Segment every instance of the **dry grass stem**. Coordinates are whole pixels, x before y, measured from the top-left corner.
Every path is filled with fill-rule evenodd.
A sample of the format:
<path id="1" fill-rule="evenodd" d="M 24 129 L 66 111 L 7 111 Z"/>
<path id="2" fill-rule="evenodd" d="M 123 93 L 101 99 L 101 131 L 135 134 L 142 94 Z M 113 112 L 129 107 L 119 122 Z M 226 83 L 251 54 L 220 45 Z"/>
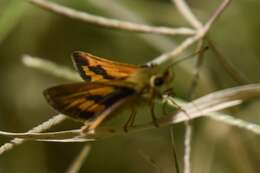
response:
<path id="1" fill-rule="evenodd" d="M 109 15 L 113 17 L 119 17 L 122 19 L 134 21 L 134 22 L 139 23 L 148 24 L 143 18 L 141 15 L 139 15 L 130 9 L 128 8 L 130 7 L 121 2 L 123 1 L 105 0 L 107 1 L 99 0 L 88 0 L 88 4 L 89 3 L 94 6 L 100 10 L 104 11 Z M 165 35 L 145 34 L 138 34 L 135 36 L 137 36 L 142 39 L 150 45 L 155 49 L 160 51 L 161 52 L 169 51 L 169 50 L 173 49 L 176 45 L 175 41 L 171 39 Z"/>
<path id="2" fill-rule="evenodd" d="M 78 81 L 82 80 L 77 72 L 65 66 L 62 66 L 55 63 L 51 61 L 44 59 L 36 57 L 33 57 L 29 55 L 24 55 L 22 58 L 22 60 L 23 64 L 29 67 L 37 69 L 50 74 L 57 77 L 73 81 Z"/>
<path id="3" fill-rule="evenodd" d="M 189 37 L 186 39 L 178 46 L 173 50 L 169 52 L 163 54 L 153 60 L 154 61 L 148 62 L 151 64 L 161 64 L 171 59 L 176 58 L 176 56 L 180 54 L 185 50 L 195 43 L 199 40 L 206 36 L 207 33 L 212 25 L 216 20 L 219 17 L 230 2 L 230 0 L 224 0 L 221 4 L 213 14 L 210 18 L 209 20 L 202 28 L 198 30 L 195 36 Z"/>
<path id="4" fill-rule="evenodd" d="M 191 158 L 191 150 L 192 132 L 192 125 L 189 120 L 186 122 L 185 123 L 185 127 L 184 146 L 184 156 L 183 163 L 184 167 L 183 172 L 186 173 L 190 173 L 191 171 L 191 162 L 190 164 Z M 202 52 L 198 54 L 196 61 L 196 70 L 194 73 L 193 78 L 191 82 L 191 86 L 189 90 L 188 97 L 190 99 L 194 98 L 192 97 L 197 85 L 197 82 L 199 78 L 199 74 L 200 66 L 201 66 L 204 54 L 204 51 L 202 51 Z M 197 47 L 197 52 L 203 49 L 204 41 L 204 39 L 203 39 L 199 41 Z"/>
<path id="5" fill-rule="evenodd" d="M 203 25 L 197 18 L 193 13 L 187 4 L 184 0 L 173 0 L 171 1 L 175 3 L 177 8 L 182 15 L 191 25 L 192 26 L 198 30 L 200 30 L 203 26 Z"/>
<path id="6" fill-rule="evenodd" d="M 192 128 L 191 124 L 188 123 L 188 120 L 186 123 L 184 143 L 184 158 L 183 162 L 184 166 L 183 169 L 183 173 L 191 173 L 191 162 L 190 164 L 191 156 L 191 148 L 192 132 Z"/>
<path id="7" fill-rule="evenodd" d="M 228 124 L 229 125 L 237 127 L 248 130 L 249 131 L 255 134 L 256 134 L 260 135 L 260 125 L 249 122 L 239 119 L 233 117 L 226 114 L 220 113 L 219 113 L 213 112 L 215 113 L 210 113 L 208 117 L 217 121 L 224 122 Z"/>
<path id="8" fill-rule="evenodd" d="M 79 172 L 79 171 L 82 166 L 82 165 L 88 156 L 91 149 L 91 145 L 90 144 L 86 144 L 82 149 L 77 157 L 70 166 L 69 169 L 65 172 L 68 173 L 75 173 Z"/>
<path id="9" fill-rule="evenodd" d="M 16 133 L 0 131 L 0 135 L 14 137 L 30 140 L 44 141 L 47 142 L 63 142 L 61 143 L 70 142 L 82 142 L 93 141 L 96 139 L 90 139 L 74 138 L 77 137 L 81 132 L 80 128 L 75 130 L 71 130 L 55 132 L 47 132 L 43 133 L 37 132 Z"/>
<path id="10" fill-rule="evenodd" d="M 29 1 L 36 5 L 49 11 L 74 19 L 80 20 L 80 21 L 89 23 L 104 27 L 123 30 L 134 32 L 151 33 L 155 34 L 174 35 L 192 35 L 196 32 L 192 29 L 188 28 L 173 28 L 161 26 L 152 26 L 123 21 L 118 20 L 114 19 L 104 18 L 106 17 L 97 16 L 84 12 L 79 11 L 59 5 L 55 3 L 45 0 L 33 0 Z"/>
<path id="11" fill-rule="evenodd" d="M 233 0 L 223 0 L 221 4 L 220 5 L 213 14 L 205 25 L 204 24 L 205 30 L 209 30 L 214 23 L 221 15 L 227 7 L 231 2 Z"/>
<path id="12" fill-rule="evenodd" d="M 50 128 L 64 121 L 67 118 L 63 115 L 59 114 L 60 115 L 57 115 L 45 122 L 44 122 L 41 124 L 28 131 L 28 133 L 39 133 L 49 129 Z M 13 147 L 21 144 L 25 142 L 25 139 L 17 138 L 14 139 L 10 141 L 11 142 L 6 143 L 0 147 L 0 155 L 7 151 L 11 150 Z"/>

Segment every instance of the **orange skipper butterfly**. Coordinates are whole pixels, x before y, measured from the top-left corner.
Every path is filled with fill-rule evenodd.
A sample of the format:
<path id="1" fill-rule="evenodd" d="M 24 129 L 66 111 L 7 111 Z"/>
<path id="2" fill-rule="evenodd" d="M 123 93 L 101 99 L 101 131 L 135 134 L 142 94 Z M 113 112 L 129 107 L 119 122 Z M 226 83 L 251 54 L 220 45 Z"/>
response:
<path id="1" fill-rule="evenodd" d="M 50 88 L 44 91 L 44 95 L 51 106 L 58 111 L 74 119 L 82 121 L 85 124 L 82 129 L 82 132 L 85 133 L 96 128 L 105 120 L 109 117 L 123 105 L 130 104 L 130 100 L 134 102 L 138 102 L 142 96 L 146 96 L 147 101 L 150 105 L 151 112 L 154 123 L 157 125 L 154 113 L 154 102 L 155 98 L 162 98 L 161 92 L 161 88 L 163 88 L 172 81 L 172 76 L 168 68 L 162 72 L 158 72 L 158 66 L 152 65 L 148 65 L 140 66 L 121 63 L 112 61 L 83 52 L 73 52 L 72 57 L 73 61 L 79 73 L 84 80 L 84 82 L 62 85 Z M 135 115 L 132 115 L 124 127 L 126 131 L 130 121 L 133 123 Z"/>

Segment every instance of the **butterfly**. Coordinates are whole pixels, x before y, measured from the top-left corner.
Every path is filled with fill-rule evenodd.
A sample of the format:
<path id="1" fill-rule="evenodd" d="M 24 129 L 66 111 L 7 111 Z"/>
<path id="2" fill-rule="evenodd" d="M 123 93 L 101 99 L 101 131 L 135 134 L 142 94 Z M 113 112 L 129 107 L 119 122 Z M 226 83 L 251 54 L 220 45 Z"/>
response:
<path id="1" fill-rule="evenodd" d="M 85 52 L 77 51 L 72 54 L 72 60 L 77 70 L 84 81 L 83 82 L 61 85 L 50 88 L 44 91 L 44 95 L 50 105 L 59 112 L 84 123 L 81 131 L 84 133 L 95 130 L 99 125 L 110 117 L 124 105 L 128 106 L 132 103 L 137 103 L 144 98 L 150 106 L 150 109 L 154 124 L 158 127 L 154 111 L 154 100 L 157 98 L 162 98 L 161 90 L 172 81 L 172 74 L 167 67 L 167 69 L 160 72 L 159 73 L 158 66 L 152 65 L 146 65 L 140 66 L 116 62 L 95 56 Z M 133 112 L 124 127 L 126 132 L 130 122 L 133 125 L 135 114 Z"/>

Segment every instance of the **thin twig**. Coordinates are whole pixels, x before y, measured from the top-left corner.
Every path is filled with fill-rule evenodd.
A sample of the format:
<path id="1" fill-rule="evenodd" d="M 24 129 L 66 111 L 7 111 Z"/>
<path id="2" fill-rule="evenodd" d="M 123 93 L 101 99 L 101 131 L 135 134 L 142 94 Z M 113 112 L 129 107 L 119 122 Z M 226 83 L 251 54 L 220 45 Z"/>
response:
<path id="1" fill-rule="evenodd" d="M 240 128 L 245 129 L 256 134 L 260 135 L 260 125 L 249 122 L 236 118 L 233 117 L 229 115 L 221 113 L 210 113 L 208 117 L 210 118 L 218 121 L 228 123 L 226 124 L 230 125 Z"/>
<path id="2" fill-rule="evenodd" d="M 79 154 L 70 166 L 68 170 L 67 169 L 66 173 L 78 173 L 84 162 L 89 154 L 90 150 L 91 150 L 91 146 L 90 144 L 86 144 L 82 149 Z"/>
<path id="3" fill-rule="evenodd" d="M 151 33 L 155 34 L 176 35 L 192 35 L 195 33 L 193 29 L 187 28 L 173 28 L 161 26 L 152 26 L 123 21 L 114 19 L 111 19 L 99 16 L 93 15 L 88 13 L 75 10 L 46 0 L 31 0 L 30 2 L 40 7 L 52 12 L 74 19 L 100 26 L 110 28 L 117 29 L 134 32 Z"/>
<path id="4" fill-rule="evenodd" d="M 66 119 L 67 118 L 63 115 L 59 114 L 60 115 L 57 115 L 45 122 L 44 122 L 41 124 L 28 131 L 28 133 L 37 133 L 42 132 L 60 123 Z M 5 152 L 11 150 L 12 148 L 25 142 L 25 139 L 17 138 L 14 139 L 10 141 L 11 142 L 6 143 L 0 147 L 0 155 L 1 155 Z"/>
<path id="5" fill-rule="evenodd" d="M 33 140 L 37 138 L 34 137 L 38 137 L 37 141 L 56 142 L 63 142 L 61 143 L 70 142 L 86 142 L 95 141 L 95 139 L 87 139 L 77 138 L 77 137 L 81 132 L 81 130 L 80 129 L 76 129 L 74 130 L 70 130 L 55 132 L 44 132 L 46 133 L 39 132 L 32 132 L 18 133 L 14 133 L 10 132 L 0 131 L 0 135 L 5 136 L 10 136 L 25 139 L 29 140 Z"/>
<path id="6" fill-rule="evenodd" d="M 183 172 L 186 173 L 190 173 L 191 171 L 191 162 L 190 164 L 191 158 L 191 149 L 192 131 L 192 125 L 190 121 L 188 120 L 189 121 L 185 122 L 185 128 L 184 147 L 184 158 L 183 163 L 184 161 L 183 167 L 184 165 Z M 191 87 L 188 94 L 188 98 L 189 100 L 193 98 L 192 97 L 197 86 L 197 82 L 199 78 L 199 72 L 201 64 L 202 64 L 203 56 L 205 52 L 206 51 L 203 51 L 198 54 L 198 55 L 196 63 L 196 70 L 194 74 L 194 76 L 191 83 Z M 205 39 L 200 40 L 197 47 L 197 51 L 200 51 L 203 47 L 203 41 Z"/>
<path id="7" fill-rule="evenodd" d="M 191 148 L 192 132 L 192 128 L 191 124 L 190 124 L 186 122 L 185 130 L 184 151 L 184 158 L 183 162 L 184 166 L 183 169 L 183 173 L 191 173 L 191 165 L 190 161 L 191 153 Z"/>
<path id="8" fill-rule="evenodd" d="M 189 41 L 188 39 L 184 41 L 182 45 L 179 45 L 184 47 L 177 47 L 171 54 L 171 52 L 167 55 L 163 57 L 159 57 L 158 59 L 167 59 L 167 56 L 176 56 L 180 50 L 186 46 L 189 47 L 193 43 L 203 38 L 209 30 L 214 21 L 218 18 L 230 1 L 228 0 L 224 0 L 219 7 L 213 14 L 211 18 L 209 20 L 204 27 L 203 27 L 202 23 L 198 20 L 186 3 L 182 0 L 173 0 L 175 3 L 180 12 L 192 26 L 198 30 L 197 36 L 199 37 L 194 36 L 194 39 Z M 185 124 L 185 131 L 184 152 L 184 173 L 189 173 L 191 172 L 190 163 L 190 152 L 191 148 L 190 144 L 192 135 L 192 127 L 189 122 L 189 119 Z M 196 75 L 195 77 L 199 78 L 199 70 L 197 70 Z M 198 66 L 200 65 L 202 61 L 198 58 Z M 195 86 L 194 80 L 192 83 L 192 87 Z M 200 46 L 204 45 L 203 44 L 203 41 L 201 41 Z M 185 45 L 184 43 L 190 43 L 190 45 L 188 44 Z M 179 48 L 180 48 L 180 49 L 176 49 Z"/>
<path id="9" fill-rule="evenodd" d="M 29 55 L 23 55 L 22 60 L 23 64 L 29 67 L 31 67 L 48 73 L 54 76 L 69 80 L 74 81 L 80 81 L 81 79 L 78 73 L 65 66 L 62 66 L 55 63 L 51 61 L 44 59 L 36 57 L 33 57 Z"/>
<path id="10" fill-rule="evenodd" d="M 214 23 L 217 19 L 217 17 L 218 19 L 229 4 L 230 4 L 232 0 L 223 0 L 223 1 L 217 9 L 213 14 L 205 25 L 204 24 L 205 31 L 209 30 Z"/>
<path id="11" fill-rule="evenodd" d="M 192 12 L 191 10 L 184 0 L 173 0 L 171 1 L 175 3 L 177 8 L 182 15 L 191 25 L 192 26 L 198 30 L 200 30 L 203 26 L 203 25 Z"/>
<path id="12" fill-rule="evenodd" d="M 141 16 L 138 14 L 130 10 L 128 5 L 127 5 L 121 2 L 123 1 L 108 0 L 104 1 L 105 0 L 88 0 L 87 2 L 96 7 L 100 10 L 113 17 L 120 17 L 120 19 L 133 21 L 133 22 L 137 23 L 141 23 L 147 25 L 148 25 L 147 21 Z M 175 41 L 165 35 L 145 34 L 139 34 L 135 35 L 137 36 L 145 41 L 154 48 L 159 51 L 162 52 L 168 51 L 173 49 L 176 45 Z"/>
<path id="13" fill-rule="evenodd" d="M 162 64 L 172 58 L 172 59 L 178 57 L 176 56 L 182 53 L 182 52 L 194 43 L 200 39 L 201 39 L 201 35 L 197 35 L 199 34 L 195 35 L 196 36 L 186 38 L 185 40 L 172 51 L 164 53 L 157 57 L 152 60 L 153 61 L 148 62 L 148 64 Z"/>
<path id="14" fill-rule="evenodd" d="M 192 45 L 196 42 L 204 37 L 207 33 L 212 25 L 215 21 L 221 14 L 230 2 L 230 0 L 224 0 L 221 4 L 213 14 L 212 17 L 210 17 L 209 21 L 201 28 L 203 29 L 198 30 L 195 36 L 189 37 L 186 39 L 178 46 L 172 51 L 165 53 L 156 58 L 147 64 L 161 64 L 171 59 L 176 58 L 176 56 L 183 52 L 186 49 Z"/>

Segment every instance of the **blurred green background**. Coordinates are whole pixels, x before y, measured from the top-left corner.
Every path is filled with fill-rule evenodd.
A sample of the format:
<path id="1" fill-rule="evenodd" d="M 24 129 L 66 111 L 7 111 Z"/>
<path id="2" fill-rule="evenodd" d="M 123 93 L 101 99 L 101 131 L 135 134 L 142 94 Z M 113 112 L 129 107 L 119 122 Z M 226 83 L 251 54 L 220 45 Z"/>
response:
<path id="1" fill-rule="evenodd" d="M 43 90 L 51 86 L 70 82 L 52 76 L 43 72 L 25 67 L 22 63 L 22 55 L 27 54 L 40 57 L 73 68 L 70 55 L 73 51 L 78 50 L 86 51 L 102 57 L 119 57 L 113 59 L 118 61 L 136 64 L 143 64 L 164 52 L 173 49 L 184 37 L 157 36 L 149 34 L 132 33 L 98 27 L 51 13 L 22 0 L 0 0 L 0 130 L 16 132 L 24 132 L 57 114 L 46 102 L 42 94 Z M 260 169 L 260 143 L 259 136 L 247 131 L 233 127 L 205 118 L 193 120 L 194 128 L 194 134 L 192 144 L 192 173 L 257 173 Z M 160 171 L 141 156 L 140 151 L 150 157 L 164 173 L 175 171 L 169 132 L 169 128 L 160 128 L 152 130 L 111 138 L 93 143 L 91 151 L 80 172 L 89 172 L 93 173 L 104 172 L 123 172 L 127 173 L 156 172 Z M 259 82 L 260 67 L 259 30 L 260 2 L 256 0 L 235 0 L 231 4 L 214 26 L 210 32 L 211 37 L 223 54 L 228 59 L 235 65 L 237 69 L 253 82 Z M 60 0 L 56 2 L 69 7 L 99 15 L 120 19 L 125 19 L 141 23 L 145 22 L 156 25 L 176 26 L 188 26 L 169 0 Z M 64 143 L 27 142 L 0 156 L 0 173 L 27 173 L 31 172 L 44 173 L 65 172 L 84 144 Z M 196 92 L 196 97 L 221 89 L 237 85 L 223 69 L 210 50 L 206 55 L 202 73 L 202 78 L 199 82 L 199 86 Z M 194 59 L 183 63 L 174 69 L 176 76 L 174 87 L 176 95 L 184 99 L 189 89 L 193 71 Z M 205 22 L 221 1 L 195 0 L 187 1 L 201 21 Z M 256 123 L 260 123 L 259 112 L 259 101 L 255 100 L 241 108 L 233 109 L 229 114 Z M 174 125 L 179 160 L 182 161 L 183 151 L 183 137 L 184 131 L 183 124 Z M 69 120 L 50 130 L 70 129 L 81 125 Z M 148 109 L 144 108 L 139 114 L 142 121 L 150 121 Z M 3 145 L 9 139 L 1 137 L 0 141 Z M 192 52 L 192 48 L 186 53 Z"/>

